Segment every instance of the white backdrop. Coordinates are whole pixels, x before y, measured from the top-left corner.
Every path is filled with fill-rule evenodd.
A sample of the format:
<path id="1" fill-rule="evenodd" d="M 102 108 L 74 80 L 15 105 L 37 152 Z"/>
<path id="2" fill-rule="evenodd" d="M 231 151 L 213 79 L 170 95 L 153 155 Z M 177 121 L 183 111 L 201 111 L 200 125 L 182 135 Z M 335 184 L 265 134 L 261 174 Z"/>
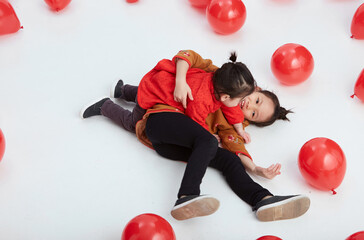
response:
<path id="1" fill-rule="evenodd" d="M 178 239 L 194 240 L 207 239 L 252 240 L 267 234 L 276 235 L 286 240 L 311 239 L 344 239 L 353 233 L 364 230 L 363 211 L 364 152 L 362 137 L 364 133 L 364 105 L 356 98 L 350 98 L 357 78 L 364 66 L 364 41 L 350 39 L 350 26 L 353 15 L 363 1 L 347 0 L 245 0 L 247 19 L 242 29 L 235 34 L 224 36 L 216 34 L 211 30 L 203 11 L 190 7 L 188 0 L 141 0 L 135 4 L 129 4 L 122 0 L 99 1 L 95 0 L 75 0 L 65 9 L 57 13 L 50 11 L 43 1 L 10 0 L 24 28 L 17 33 L 0 37 L 0 126 L 6 137 L 6 151 L 0 166 L 0 238 L 8 240 L 24 239 L 37 240 L 45 239 L 100 240 L 120 239 L 123 228 L 130 219 L 142 213 L 155 213 L 165 218 L 172 226 Z M 219 66 L 227 60 L 230 52 L 236 49 L 239 60 L 247 64 L 261 87 L 274 91 L 278 95 L 284 107 L 293 109 L 289 123 L 280 121 L 267 128 L 247 127 L 253 142 L 246 146 L 257 165 L 266 166 L 279 161 L 283 166 L 281 175 L 272 180 L 253 178 L 275 194 L 307 194 L 311 199 L 311 207 L 305 215 L 297 219 L 265 223 L 258 221 L 248 205 L 240 200 L 229 188 L 220 173 L 209 168 L 202 184 L 202 192 L 217 196 L 222 206 L 214 215 L 179 222 L 168 214 L 173 206 L 184 169 L 183 163 L 166 160 L 139 142 L 134 135 L 118 127 L 105 118 L 97 116 L 83 121 L 79 116 L 80 109 L 94 99 L 109 94 L 109 88 L 116 79 L 121 78 L 127 83 L 137 85 L 144 74 L 163 58 L 170 58 L 181 49 L 193 49 Z M 338 142 L 347 157 L 347 173 L 336 195 L 314 189 L 305 182 L 297 167 L 297 157 L 302 144 L 315 137 L 326 137 Z M 311 52 L 315 61 L 315 69 L 310 79 L 295 87 L 281 86 L 270 71 L 270 58 L 277 47 L 290 42 L 301 44 Z"/>

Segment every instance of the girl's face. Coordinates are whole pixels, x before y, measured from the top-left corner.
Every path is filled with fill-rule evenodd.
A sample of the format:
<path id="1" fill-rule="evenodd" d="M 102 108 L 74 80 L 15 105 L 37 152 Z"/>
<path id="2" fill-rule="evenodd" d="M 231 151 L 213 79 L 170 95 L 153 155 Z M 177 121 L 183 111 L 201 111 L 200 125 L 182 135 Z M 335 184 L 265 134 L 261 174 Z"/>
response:
<path id="1" fill-rule="evenodd" d="M 260 91 L 256 91 L 244 98 L 240 103 L 240 108 L 242 109 L 244 116 L 244 118 L 248 120 L 249 121 L 260 122 L 264 122 L 269 120 L 273 115 L 275 106 L 272 100 L 262 93 L 258 92 Z"/>

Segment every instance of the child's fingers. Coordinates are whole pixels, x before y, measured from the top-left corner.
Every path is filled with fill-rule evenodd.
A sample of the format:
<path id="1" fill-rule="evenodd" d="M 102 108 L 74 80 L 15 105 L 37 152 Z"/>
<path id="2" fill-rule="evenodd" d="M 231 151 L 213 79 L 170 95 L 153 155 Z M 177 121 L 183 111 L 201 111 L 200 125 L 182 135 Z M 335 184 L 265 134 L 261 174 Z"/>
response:
<path id="1" fill-rule="evenodd" d="M 281 164 L 276 164 L 275 170 L 274 170 L 277 175 L 281 174 L 280 173 L 281 168 Z"/>
<path id="2" fill-rule="evenodd" d="M 246 132 L 245 135 L 248 140 L 249 143 L 251 140 L 250 134 Z"/>
<path id="3" fill-rule="evenodd" d="M 280 165 L 278 165 L 276 164 L 273 169 L 273 171 L 276 175 L 277 174 L 280 172 Z"/>
<path id="4" fill-rule="evenodd" d="M 191 101 L 195 100 L 193 98 L 193 96 L 191 92 L 190 90 L 188 93 L 188 97 Z"/>
<path id="5" fill-rule="evenodd" d="M 278 171 L 282 170 L 281 169 L 281 164 L 276 164 L 278 165 L 277 170 Z"/>
<path id="6" fill-rule="evenodd" d="M 276 175 L 280 175 L 281 173 L 280 169 L 281 168 L 277 169 L 275 173 Z"/>
<path id="7" fill-rule="evenodd" d="M 182 104 L 185 109 L 187 108 L 187 99 L 185 98 L 183 99 L 182 100 Z"/>
<path id="8" fill-rule="evenodd" d="M 270 171 L 273 169 L 275 165 L 273 164 L 266 169 Z"/>
<path id="9" fill-rule="evenodd" d="M 278 175 L 280 172 L 279 168 L 274 168 L 273 172 L 274 172 L 275 175 Z"/>
<path id="10" fill-rule="evenodd" d="M 281 166 L 280 164 L 273 164 L 266 169 L 267 170 L 267 174 L 268 178 L 270 178 L 271 179 L 280 174 L 280 170 Z"/>
<path id="11" fill-rule="evenodd" d="M 214 134 L 212 135 L 215 136 L 215 137 L 218 141 L 220 144 L 220 140 L 221 140 L 219 136 L 220 135 Z"/>
<path id="12" fill-rule="evenodd" d="M 174 101 L 179 102 L 183 103 L 182 102 L 183 98 L 178 96 L 179 95 L 174 95 Z"/>

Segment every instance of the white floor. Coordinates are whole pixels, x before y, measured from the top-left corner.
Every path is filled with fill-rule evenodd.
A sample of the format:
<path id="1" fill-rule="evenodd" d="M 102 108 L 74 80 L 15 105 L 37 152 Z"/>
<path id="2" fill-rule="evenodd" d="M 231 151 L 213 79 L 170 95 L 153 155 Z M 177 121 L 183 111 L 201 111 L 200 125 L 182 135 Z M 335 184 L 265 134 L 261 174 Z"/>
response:
<path id="1" fill-rule="evenodd" d="M 122 0 L 99 1 L 95 0 L 74 1 L 63 11 L 56 13 L 49 10 L 43 1 L 10 0 L 24 28 L 13 35 L 0 36 L 0 126 L 6 137 L 6 151 L 0 166 L 0 240 L 66 240 L 105 240 L 120 239 L 123 228 L 130 219 L 142 213 L 155 213 L 166 219 L 172 226 L 179 240 L 223 239 L 234 240 L 251 240 L 270 233 L 287 240 L 310 239 L 344 239 L 355 232 L 364 230 L 363 156 L 364 106 L 357 98 L 350 98 L 357 78 L 364 66 L 364 41 L 351 39 L 350 26 L 353 15 L 362 2 L 353 0 L 245 0 L 247 19 L 242 29 L 235 34 L 224 36 L 216 34 L 211 30 L 203 11 L 190 7 L 188 0 L 141 0 L 134 5 Z M 305 215 L 297 219 L 265 223 L 259 222 L 248 205 L 240 200 L 229 188 L 220 174 L 209 168 L 202 184 L 202 192 L 212 194 L 221 201 L 221 208 L 212 216 L 179 222 L 170 216 L 185 164 L 164 159 L 138 141 L 135 136 L 118 127 L 105 118 L 99 117 L 83 120 L 78 115 L 81 108 L 90 101 L 109 94 L 110 85 L 119 78 L 130 84 L 138 84 L 142 76 L 162 58 L 171 58 L 180 49 L 193 49 L 219 66 L 228 59 L 230 51 L 237 50 L 239 60 L 246 63 L 261 86 L 277 93 L 283 106 L 294 109 L 290 123 L 280 121 L 267 128 L 247 127 L 253 142 L 246 146 L 258 165 L 267 166 L 278 161 L 283 164 L 282 174 L 273 180 L 253 178 L 275 194 L 307 194 L 311 199 L 311 207 Z M 347 160 L 347 171 L 343 182 L 337 190 L 337 195 L 314 189 L 305 182 L 298 169 L 297 160 L 298 153 L 303 144 L 314 137 L 327 137 L 337 142 L 345 153 Z M 315 69 L 310 79 L 300 85 L 292 87 L 281 86 L 270 71 L 270 58 L 277 47 L 290 42 L 302 44 L 310 50 L 315 60 Z"/>

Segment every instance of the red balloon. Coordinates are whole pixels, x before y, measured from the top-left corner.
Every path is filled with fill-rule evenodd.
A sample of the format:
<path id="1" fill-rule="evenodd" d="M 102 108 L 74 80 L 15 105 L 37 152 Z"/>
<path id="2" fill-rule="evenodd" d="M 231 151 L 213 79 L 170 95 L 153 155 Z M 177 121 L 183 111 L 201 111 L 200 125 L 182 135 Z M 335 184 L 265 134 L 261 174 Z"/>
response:
<path id="1" fill-rule="evenodd" d="M 224 35 L 233 33 L 239 30 L 243 25 L 246 19 L 246 10 L 245 6 L 241 0 L 212 0 L 206 9 L 207 19 L 209 23 L 214 30 L 216 32 L 220 34 L 225 34 Z"/>
<path id="2" fill-rule="evenodd" d="M 271 235 L 265 235 L 267 236 L 263 236 L 257 239 L 258 240 L 283 240 L 281 238 Z"/>
<path id="3" fill-rule="evenodd" d="M 17 32 L 21 27 L 20 24 L 19 20 L 13 8 L 10 3 L 6 0 L 0 0 L 0 35 L 8 34 Z"/>
<path id="4" fill-rule="evenodd" d="M 353 234 L 349 236 L 346 240 L 364 240 L 364 231 L 360 231 L 362 232 L 358 232 Z"/>
<path id="5" fill-rule="evenodd" d="M 1 129 L 0 130 L 0 161 L 1 161 L 5 151 L 5 138 Z"/>
<path id="6" fill-rule="evenodd" d="M 364 39 L 364 3 L 362 4 L 361 4 L 355 13 L 352 20 L 351 27 L 352 38 L 360 39 Z"/>
<path id="7" fill-rule="evenodd" d="M 212 0 L 189 0 L 190 4 L 194 6 L 194 7 L 203 8 L 207 7 L 211 1 Z"/>
<path id="8" fill-rule="evenodd" d="M 139 0 L 125 0 L 129 3 L 134 3 L 138 1 Z"/>
<path id="9" fill-rule="evenodd" d="M 128 222 L 122 234 L 122 240 L 176 240 L 175 234 L 170 224 L 163 218 L 157 215 L 148 213 L 149 214 L 142 214 L 137 216 Z"/>
<path id="10" fill-rule="evenodd" d="M 350 96 L 352 97 L 357 96 L 360 100 L 364 102 L 364 69 L 363 69 L 358 78 L 355 85 L 354 90 L 354 95 Z"/>
<path id="11" fill-rule="evenodd" d="M 290 43 L 283 45 L 276 50 L 272 56 L 271 61 L 271 67 L 272 71 L 275 76 L 282 84 L 291 86 L 296 85 L 304 81 L 312 74 L 314 66 L 314 61 L 312 56 L 310 52 L 304 47 L 298 44 Z"/>
<path id="12" fill-rule="evenodd" d="M 333 190 L 338 187 L 341 183 L 344 177 L 346 170 L 346 159 L 344 154 L 342 150 L 338 144 L 330 139 L 321 137 L 322 138 L 315 138 L 308 141 L 303 145 L 299 153 L 298 159 L 298 163 L 300 171 L 303 176 L 308 183 L 318 189 L 323 190 L 332 190 L 333 194 L 337 193 Z"/>
<path id="13" fill-rule="evenodd" d="M 65 8 L 71 1 L 72 0 L 44 0 L 52 10 L 57 11 L 59 11 Z"/>

